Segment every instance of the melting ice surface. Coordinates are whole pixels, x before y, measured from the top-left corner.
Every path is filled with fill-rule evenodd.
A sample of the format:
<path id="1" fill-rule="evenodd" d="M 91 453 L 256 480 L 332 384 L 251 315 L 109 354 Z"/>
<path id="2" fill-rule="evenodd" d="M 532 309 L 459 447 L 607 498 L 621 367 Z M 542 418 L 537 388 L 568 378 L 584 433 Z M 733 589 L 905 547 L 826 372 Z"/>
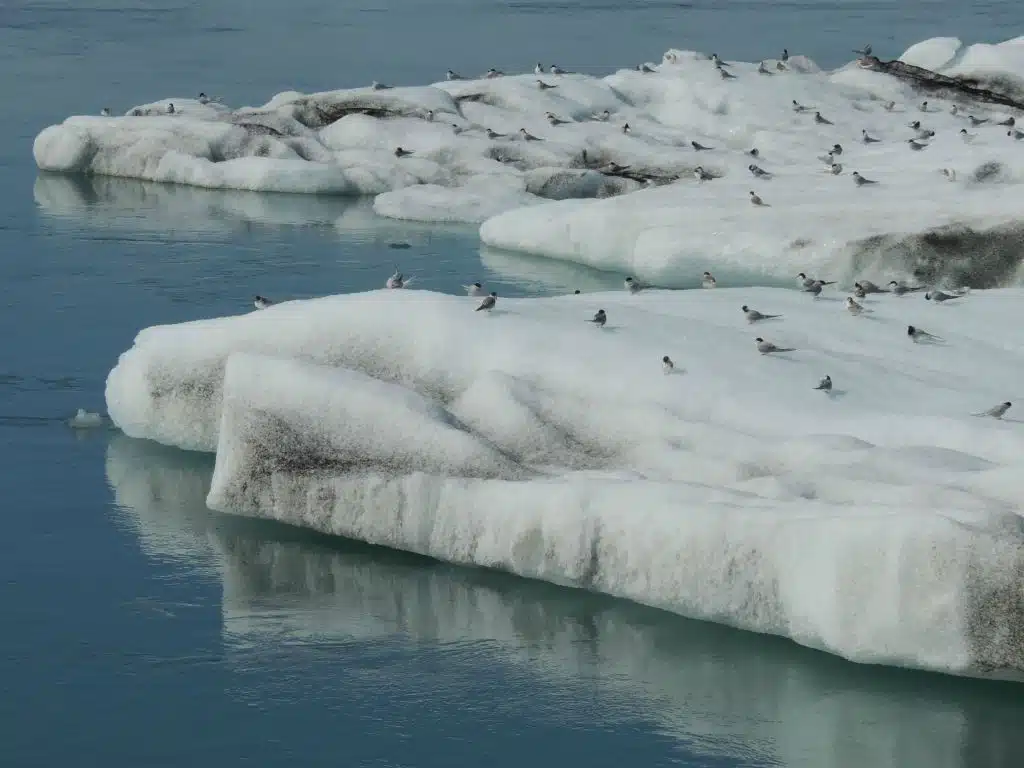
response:
<path id="1" fill-rule="evenodd" d="M 856 661 L 909 666 L 970 675 L 1021 677 L 1024 670 L 1024 523 L 1024 426 L 1012 407 L 1003 420 L 971 415 L 1018 398 L 1024 357 L 1016 325 L 1024 290 L 978 291 L 939 306 L 917 295 L 871 295 L 861 316 L 851 316 L 835 294 L 815 299 L 797 290 L 753 288 L 679 292 L 605 293 L 500 301 L 492 314 L 473 312 L 478 300 L 413 290 L 373 292 L 282 303 L 251 314 L 145 329 L 111 372 L 106 393 L 109 415 L 126 434 L 217 455 L 208 504 L 213 509 L 277 520 L 459 563 L 484 566 L 615 595 L 690 616 L 788 637 Z M 739 307 L 744 304 L 783 317 L 749 326 Z M 756 335 L 796 351 L 762 357 L 754 346 Z M 914 343 L 905 332 L 909 323 L 941 338 L 941 343 Z M 600 307 L 610 318 L 603 329 L 586 322 Z M 830 394 L 813 388 L 826 373 L 835 384 Z M 676 362 L 674 374 L 661 372 L 665 354 Z"/>
<path id="2" fill-rule="evenodd" d="M 490 245 L 617 270 L 671 287 L 713 258 L 714 264 L 776 275 L 811 269 L 849 276 L 868 267 L 884 268 L 887 277 L 948 278 L 982 287 L 1014 281 L 1020 263 L 1017 201 L 1024 172 L 1024 144 L 1004 122 L 1012 113 L 985 104 L 954 104 L 918 93 L 901 80 L 851 65 L 824 73 L 811 60 L 795 55 L 781 71 L 773 58 L 763 64 L 732 62 L 728 80 L 704 54 L 671 50 L 650 71 L 622 70 L 603 78 L 579 74 L 518 74 L 489 78 L 445 81 L 427 86 L 277 94 L 264 106 L 237 108 L 174 97 L 131 108 L 120 117 L 77 116 L 42 131 L 33 145 L 37 165 L 44 170 L 114 175 L 216 188 L 375 196 L 375 210 L 383 216 L 430 221 L 484 222 L 481 237 Z M 903 56 L 910 63 L 1024 93 L 1024 41 L 967 46 L 942 37 L 914 45 Z M 917 151 L 910 149 L 914 121 L 935 134 Z M 823 158 L 836 143 L 843 145 L 836 176 Z M 693 170 L 699 165 L 716 179 L 698 183 Z M 768 205 L 754 208 L 747 197 L 754 189 Z M 852 179 L 855 170 L 876 184 L 860 187 Z M 752 163 L 772 176 L 755 177 L 748 168 Z M 968 116 L 988 121 L 975 127 Z M 863 143 L 863 131 L 878 142 Z"/>

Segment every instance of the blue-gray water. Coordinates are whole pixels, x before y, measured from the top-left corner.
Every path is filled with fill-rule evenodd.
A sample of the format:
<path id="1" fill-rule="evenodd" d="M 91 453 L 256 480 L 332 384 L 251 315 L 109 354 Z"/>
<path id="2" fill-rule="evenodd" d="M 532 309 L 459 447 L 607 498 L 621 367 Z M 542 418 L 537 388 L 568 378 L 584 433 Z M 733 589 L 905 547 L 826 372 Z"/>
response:
<path id="1" fill-rule="evenodd" d="M 30 143 L 39 129 L 66 116 L 206 90 L 238 103 L 261 103 L 281 89 L 315 90 L 370 82 L 424 83 L 447 70 L 522 69 L 538 59 L 593 72 L 658 58 L 667 47 L 692 47 L 749 60 L 786 47 L 833 66 L 866 41 L 885 57 L 924 37 L 948 33 L 972 42 L 1014 36 L 1024 22 L 1024 8 L 1009 2 L 659 2 L 647 0 L 367 0 L 358 5 L 321 0 L 200 2 L 3 0 L 0 9 L 0 271 L 4 291 L 0 306 L 0 498 L 4 499 L 0 567 L 4 622 L 0 638 L 0 766 L 479 766 L 561 765 L 806 766 L 810 768 L 1012 768 L 1024 762 L 1024 694 L 1015 686 L 852 665 L 780 640 L 696 623 L 619 601 L 209 513 L 203 504 L 210 461 L 106 432 L 76 435 L 61 422 L 79 407 L 102 411 L 105 374 L 142 326 L 246 310 L 252 293 L 292 297 L 378 287 L 397 262 L 424 287 L 447 290 L 476 277 L 509 294 L 617 285 L 620 277 L 479 250 L 473 228 L 412 227 L 375 219 L 364 202 L 224 193 L 102 179 L 36 177 Z"/>

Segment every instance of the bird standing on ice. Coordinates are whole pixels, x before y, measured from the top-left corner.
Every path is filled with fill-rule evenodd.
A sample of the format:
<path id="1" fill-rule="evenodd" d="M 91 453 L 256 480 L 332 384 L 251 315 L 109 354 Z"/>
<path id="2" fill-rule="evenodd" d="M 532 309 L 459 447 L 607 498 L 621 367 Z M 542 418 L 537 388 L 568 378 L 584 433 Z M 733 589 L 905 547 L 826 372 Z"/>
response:
<path id="1" fill-rule="evenodd" d="M 708 271 L 704 271 L 702 278 L 702 288 L 707 289 L 711 289 L 717 287 L 717 282 L 713 275 Z"/>
<path id="2" fill-rule="evenodd" d="M 925 294 L 925 299 L 937 303 L 943 303 L 947 301 L 962 298 L 962 294 L 949 294 L 942 291 L 932 291 Z"/>
<path id="3" fill-rule="evenodd" d="M 108 107 L 104 107 L 101 112 L 101 115 L 107 117 L 111 116 L 111 111 Z"/>
<path id="4" fill-rule="evenodd" d="M 936 336 L 914 326 L 910 325 L 907 328 L 907 335 L 916 343 L 922 341 L 941 341 L 940 337 Z"/>
<path id="5" fill-rule="evenodd" d="M 846 307 L 850 314 L 856 316 L 860 315 L 864 311 L 864 307 L 853 299 L 851 296 L 846 299 Z"/>
<path id="6" fill-rule="evenodd" d="M 815 112 L 815 123 L 823 125 L 835 125 L 830 121 L 822 116 L 820 112 Z"/>
<path id="7" fill-rule="evenodd" d="M 402 289 L 412 282 L 412 278 L 408 279 L 405 279 L 402 273 L 397 268 L 395 272 L 386 282 L 386 288 L 391 289 Z"/>
<path id="8" fill-rule="evenodd" d="M 448 69 L 446 73 L 446 79 L 449 81 L 453 81 L 462 80 L 463 77 L 451 69 Z"/>
<path id="9" fill-rule="evenodd" d="M 697 166 L 694 170 L 694 175 L 696 179 L 700 182 L 708 181 L 714 179 L 715 177 L 704 169 L 703 166 Z"/>
<path id="10" fill-rule="evenodd" d="M 588 321 L 593 323 L 598 327 L 604 327 L 607 321 L 606 313 L 604 309 L 599 309 L 592 319 Z"/>
<path id="11" fill-rule="evenodd" d="M 627 277 L 624 282 L 624 286 L 627 291 L 631 294 L 635 294 L 641 291 L 643 287 L 641 284 L 632 277 Z"/>
<path id="12" fill-rule="evenodd" d="M 750 202 L 756 206 L 767 206 L 764 202 L 752 189 L 749 193 Z"/>
<path id="13" fill-rule="evenodd" d="M 538 75 L 544 74 L 545 70 L 540 62 L 537 62 L 534 69 L 534 73 Z"/>
<path id="14" fill-rule="evenodd" d="M 773 343 L 767 341 L 760 337 L 756 338 L 758 351 L 763 355 L 774 353 L 788 352 L 795 351 L 795 348 L 782 348 L 777 346 Z"/>
<path id="15" fill-rule="evenodd" d="M 798 281 L 798 286 L 803 289 L 806 289 L 816 284 L 823 286 L 832 284 L 836 281 L 825 281 L 809 277 L 804 273 L 802 272 L 797 275 Z"/>
<path id="16" fill-rule="evenodd" d="M 670 357 L 666 355 L 662 358 L 663 370 L 664 374 L 671 374 L 674 370 L 674 364 Z"/>
<path id="17" fill-rule="evenodd" d="M 481 282 L 475 282 L 470 285 L 464 285 L 463 287 L 466 291 L 468 296 L 473 297 L 478 297 L 484 295 L 484 291 Z"/>
<path id="18" fill-rule="evenodd" d="M 973 416 L 986 417 L 991 417 L 997 419 L 1001 419 L 1003 415 L 1007 412 L 1012 405 L 1011 401 L 1006 401 L 987 410 L 982 412 L 972 414 Z"/>
<path id="19" fill-rule="evenodd" d="M 756 310 L 750 308 L 746 305 L 743 305 L 742 310 L 748 322 L 749 323 L 753 323 L 763 320 L 777 318 L 781 317 L 783 315 L 774 315 L 764 314 Z"/>
<path id="20" fill-rule="evenodd" d="M 398 158 L 409 156 L 413 154 L 413 151 L 407 150 L 400 146 L 394 150 L 394 155 Z"/>
<path id="21" fill-rule="evenodd" d="M 273 301 L 263 296 L 258 295 L 254 297 L 254 307 L 258 310 L 262 310 L 267 308 L 273 305 Z"/>
<path id="22" fill-rule="evenodd" d="M 529 133 L 525 128 L 521 128 L 519 131 L 521 138 L 526 141 L 540 141 L 541 139 Z"/>
<path id="23" fill-rule="evenodd" d="M 831 391 L 832 387 L 832 381 L 829 375 L 826 375 L 819 383 L 815 390 Z"/>
<path id="24" fill-rule="evenodd" d="M 855 170 L 852 175 L 855 182 L 858 187 L 862 186 L 869 185 L 877 184 L 877 181 L 871 180 L 864 177 L 857 172 Z"/>
<path id="25" fill-rule="evenodd" d="M 480 304 L 474 311 L 488 311 L 488 312 L 494 308 L 496 304 L 497 294 L 496 292 L 491 292 L 490 295 L 486 296 Z"/>
<path id="26" fill-rule="evenodd" d="M 888 284 L 891 292 L 898 296 L 902 296 L 907 293 L 922 290 L 923 286 L 908 286 L 900 282 L 893 280 Z"/>

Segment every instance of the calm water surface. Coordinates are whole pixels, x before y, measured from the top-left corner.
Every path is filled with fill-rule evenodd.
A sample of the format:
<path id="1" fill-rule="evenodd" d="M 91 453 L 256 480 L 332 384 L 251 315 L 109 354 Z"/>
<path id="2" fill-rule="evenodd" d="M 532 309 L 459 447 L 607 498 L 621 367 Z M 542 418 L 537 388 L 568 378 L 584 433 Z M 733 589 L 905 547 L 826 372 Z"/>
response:
<path id="1" fill-rule="evenodd" d="M 696 623 L 626 603 L 208 512 L 203 503 L 212 462 L 105 431 L 76 435 L 62 423 L 78 406 L 102 411 L 105 374 L 142 326 L 247 310 L 252 293 L 294 297 L 378 287 L 397 263 L 425 288 L 452 290 L 477 278 L 510 295 L 618 286 L 621 277 L 479 249 L 473 228 L 412 226 L 376 219 L 365 202 L 212 192 L 125 181 L 37 176 L 30 145 L 39 129 L 64 117 L 206 90 L 236 103 L 261 103 L 278 90 L 431 81 L 446 70 L 523 69 L 538 59 L 594 73 L 657 58 L 670 46 L 716 50 L 725 57 L 757 58 L 786 46 L 834 66 L 865 41 L 893 56 L 914 40 L 945 33 L 973 40 L 1015 36 L 1024 22 L 1024 8 L 1009 2 L 739 2 L 419 0 L 197 2 L 4 0 L 0 10 L 0 256 L 2 344 L 0 354 L 0 491 L 6 528 L 0 542 L 0 577 L 5 619 L 0 640 L 0 740 L 3 766 L 413 766 L 624 765 L 981 768 L 1022 765 L 1024 697 L 1019 687 L 851 665 L 783 641 Z"/>

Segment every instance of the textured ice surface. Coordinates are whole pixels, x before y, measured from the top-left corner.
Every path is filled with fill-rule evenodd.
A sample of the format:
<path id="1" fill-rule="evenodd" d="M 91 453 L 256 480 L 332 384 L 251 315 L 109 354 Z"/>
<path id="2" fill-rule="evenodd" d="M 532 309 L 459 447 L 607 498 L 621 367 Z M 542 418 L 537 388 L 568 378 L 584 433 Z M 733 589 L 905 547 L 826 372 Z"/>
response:
<path id="1" fill-rule="evenodd" d="M 687 615 L 781 635 L 856 660 L 972 674 L 1019 675 L 1024 668 L 1024 526 L 1020 514 L 1024 433 L 1011 408 L 1003 422 L 969 415 L 1017 396 L 1024 357 L 1013 321 L 1024 292 L 982 291 L 940 306 L 915 295 L 866 298 L 867 314 L 853 318 L 832 295 L 816 300 L 796 290 L 763 289 L 597 294 L 499 302 L 494 314 L 474 313 L 475 300 L 417 291 L 383 291 L 281 304 L 259 313 L 144 330 L 109 375 L 106 398 L 110 415 L 126 433 L 218 455 L 208 502 L 213 509 L 274 519 L 460 563 L 485 566 L 625 597 Z M 739 306 L 744 303 L 784 318 L 748 327 Z M 943 338 L 943 344 L 915 344 L 905 335 L 908 322 Z M 761 357 L 753 342 L 758 334 L 796 352 Z M 607 309 L 609 325 L 601 330 L 586 322 L 597 308 Z M 836 384 L 829 395 L 812 389 L 826 372 Z M 661 357 L 674 359 L 677 373 L 663 375 Z"/>

